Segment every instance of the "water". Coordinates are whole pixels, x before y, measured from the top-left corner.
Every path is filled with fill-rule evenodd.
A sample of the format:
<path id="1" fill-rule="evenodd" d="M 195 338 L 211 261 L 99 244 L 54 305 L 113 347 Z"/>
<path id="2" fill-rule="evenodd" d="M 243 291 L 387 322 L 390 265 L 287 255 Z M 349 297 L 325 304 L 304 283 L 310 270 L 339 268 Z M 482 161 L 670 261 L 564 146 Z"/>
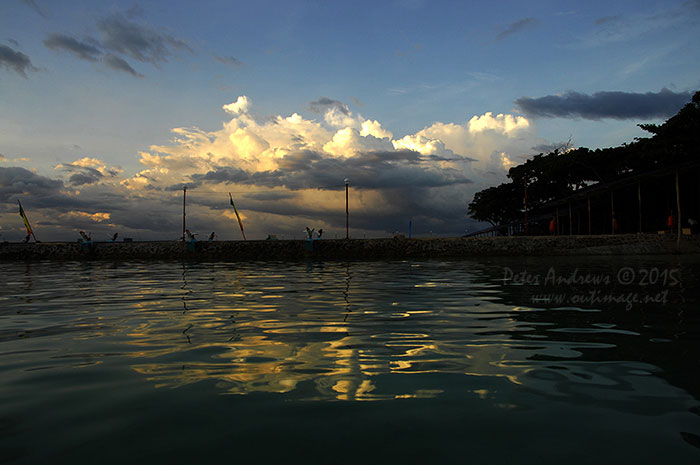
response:
<path id="1" fill-rule="evenodd" d="M 700 264 L 681 256 L 611 261 L 607 259 L 512 259 L 460 261 L 290 263 L 74 262 L 2 263 L 0 295 L 0 463 L 177 463 L 226 462 L 439 463 L 700 463 L 700 316 L 698 306 Z"/>

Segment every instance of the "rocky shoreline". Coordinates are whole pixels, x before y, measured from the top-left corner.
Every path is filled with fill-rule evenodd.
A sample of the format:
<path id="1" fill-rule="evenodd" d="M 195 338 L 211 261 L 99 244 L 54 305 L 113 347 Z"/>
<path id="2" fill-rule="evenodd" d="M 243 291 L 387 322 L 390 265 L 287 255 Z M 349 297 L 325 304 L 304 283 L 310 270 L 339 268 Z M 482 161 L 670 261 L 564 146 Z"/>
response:
<path id="1" fill-rule="evenodd" d="M 178 241 L 67 243 L 0 243 L 0 260 L 128 260 L 151 259 L 242 260 L 304 260 L 308 259 L 331 260 L 343 260 L 462 258 L 477 256 L 553 256 L 590 255 L 595 256 L 681 254 L 700 254 L 700 242 L 696 236 L 683 236 L 678 250 L 675 235 L 643 234 L 591 236 L 534 236 L 409 239 L 403 237 L 386 239 L 317 240 L 312 242 L 300 240 L 221 241 L 185 243 Z"/>

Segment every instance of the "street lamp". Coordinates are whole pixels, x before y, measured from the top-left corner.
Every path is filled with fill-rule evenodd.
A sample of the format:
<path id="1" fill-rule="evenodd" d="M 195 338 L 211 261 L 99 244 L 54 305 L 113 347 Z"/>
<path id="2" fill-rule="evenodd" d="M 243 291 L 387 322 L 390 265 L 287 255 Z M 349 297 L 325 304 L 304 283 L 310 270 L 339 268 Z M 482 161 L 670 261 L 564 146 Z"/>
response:
<path id="1" fill-rule="evenodd" d="M 349 239 L 349 201 L 348 203 L 349 197 L 349 181 L 346 177 L 346 179 L 344 179 L 345 184 L 346 212 L 346 239 Z"/>

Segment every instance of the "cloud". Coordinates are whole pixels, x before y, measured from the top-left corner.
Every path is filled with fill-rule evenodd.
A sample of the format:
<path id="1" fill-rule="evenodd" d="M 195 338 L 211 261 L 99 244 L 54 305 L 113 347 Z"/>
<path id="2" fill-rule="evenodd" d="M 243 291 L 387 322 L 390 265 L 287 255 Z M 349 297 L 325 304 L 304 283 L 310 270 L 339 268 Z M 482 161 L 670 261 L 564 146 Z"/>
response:
<path id="1" fill-rule="evenodd" d="M 223 106 L 222 109 L 226 112 L 232 115 L 236 115 L 247 112 L 249 104 L 246 96 L 239 96 L 236 102 L 231 103 Z"/>
<path id="2" fill-rule="evenodd" d="M 414 221 L 414 233 L 460 235 L 468 224 L 465 206 L 478 189 L 504 181 L 508 166 L 515 157 L 534 146 L 548 142 L 537 138 L 534 125 L 522 116 L 488 113 L 467 117 L 460 123 L 434 123 L 415 133 L 395 136 L 379 122 L 351 112 L 342 113 L 336 99 L 319 99 L 324 118 L 310 119 L 296 113 L 258 119 L 251 100 L 243 95 L 224 107 L 227 115 L 219 129 L 174 128 L 172 141 L 166 145 L 155 145 L 140 154 L 141 170 L 125 174 L 95 158 L 84 158 L 56 166 L 56 179 L 52 180 L 19 168 L 10 182 L 0 177 L 0 185 L 15 185 L 14 195 L 22 195 L 32 206 L 33 225 L 37 220 L 43 239 L 75 240 L 76 228 L 88 228 L 106 239 L 118 230 L 121 236 L 149 239 L 176 239 L 181 232 L 182 188 L 187 186 L 188 228 L 201 234 L 217 231 L 222 239 L 234 238 L 235 219 L 227 201 L 230 191 L 245 222 L 247 236 L 264 238 L 269 234 L 299 238 L 304 225 L 325 229 L 331 237 L 344 234 L 345 218 L 344 178 L 350 181 L 351 234 L 356 237 L 386 236 Z M 8 235 L 21 239 L 21 222 L 10 215 Z M 13 196 L 0 197 L 0 210 L 11 211 Z M 46 184 L 44 190 L 16 183 L 20 180 Z"/>
<path id="3" fill-rule="evenodd" d="M 101 50 L 91 43 L 80 41 L 72 37 L 66 35 L 54 33 L 52 34 L 45 40 L 43 42 L 46 47 L 55 51 L 67 51 L 74 54 L 81 59 L 94 62 L 97 61 L 102 54 Z"/>
<path id="4" fill-rule="evenodd" d="M 102 58 L 102 62 L 107 66 L 113 69 L 118 71 L 122 71 L 132 75 L 132 76 L 141 78 L 145 76 L 139 73 L 134 69 L 123 59 L 113 54 L 109 53 Z"/>
<path id="5" fill-rule="evenodd" d="M 79 40 L 68 35 L 55 33 L 49 35 L 44 42 L 46 47 L 58 52 L 66 51 L 84 60 L 95 62 L 99 61 L 109 68 L 141 78 L 145 76 L 135 70 L 124 57 L 130 57 L 138 61 L 156 66 L 164 62 L 168 62 L 168 58 L 183 50 L 193 52 L 187 43 L 169 34 L 159 32 L 146 24 L 134 22 L 134 18 L 142 16 L 143 10 L 137 6 L 127 11 L 126 18 L 118 12 L 97 21 L 97 28 L 101 37 L 101 42 L 89 36 L 84 40 Z M 231 57 L 216 57 L 231 64 L 235 58 Z"/>
<path id="6" fill-rule="evenodd" d="M 66 163 L 57 165 L 55 169 L 71 174 L 68 181 L 71 186 L 80 186 L 97 183 L 107 177 L 115 178 L 122 170 L 114 167 L 108 168 L 105 163 L 97 159 L 85 157 L 72 163 Z"/>
<path id="7" fill-rule="evenodd" d="M 321 97 L 315 101 L 309 102 L 309 106 L 312 111 L 318 113 L 325 113 L 330 110 L 335 110 L 344 115 L 348 115 L 351 113 L 348 106 L 337 100 L 334 100 L 327 97 Z"/>
<path id="8" fill-rule="evenodd" d="M 43 11 L 37 4 L 34 0 L 21 0 L 24 4 L 35 10 L 40 16 L 45 17 L 46 17 L 46 15 Z"/>
<path id="9" fill-rule="evenodd" d="M 511 35 L 521 32 L 521 31 L 533 28 L 539 25 L 539 21 L 535 18 L 530 17 L 521 19 L 510 24 L 502 31 L 497 34 L 496 39 L 498 41 L 500 41 Z"/>
<path id="10" fill-rule="evenodd" d="M 155 65 L 165 62 L 177 51 L 187 50 L 192 51 L 188 44 L 182 40 L 156 30 L 145 24 L 141 24 L 131 21 L 119 13 L 115 13 L 98 21 L 97 26 L 102 38 L 102 44 L 105 48 L 130 57 L 138 61 Z"/>
<path id="11" fill-rule="evenodd" d="M 570 91 L 560 95 L 552 95 L 538 98 L 522 97 L 515 101 L 516 105 L 526 114 L 532 117 L 561 118 L 581 118 L 595 120 L 606 118 L 619 119 L 648 119 L 669 117 L 676 113 L 683 105 L 689 102 L 692 96 L 690 92 L 675 93 L 663 87 L 658 93 L 597 92 L 591 95 Z"/>
<path id="12" fill-rule="evenodd" d="M 243 63 L 243 62 L 236 58 L 232 56 L 222 56 L 214 54 L 213 56 L 215 60 L 219 62 L 230 66 L 234 68 L 242 67 Z"/>
<path id="13" fill-rule="evenodd" d="M 18 167 L 0 167 L 0 202 L 7 203 L 16 203 L 17 198 L 25 195 L 35 197 L 43 197 L 59 195 L 64 186 L 62 181 L 53 179 L 36 174 L 24 168 Z"/>
<path id="14" fill-rule="evenodd" d="M 28 56 L 5 45 L 0 45 L 0 65 L 12 71 L 13 71 L 26 78 L 28 71 L 39 71 L 32 63 Z"/>

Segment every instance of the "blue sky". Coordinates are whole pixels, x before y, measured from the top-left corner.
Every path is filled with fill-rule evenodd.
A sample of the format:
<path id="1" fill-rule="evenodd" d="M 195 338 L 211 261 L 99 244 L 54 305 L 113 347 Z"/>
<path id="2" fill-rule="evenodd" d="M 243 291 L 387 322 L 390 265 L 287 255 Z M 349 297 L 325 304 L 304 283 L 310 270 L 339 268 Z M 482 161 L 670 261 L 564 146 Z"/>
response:
<path id="1" fill-rule="evenodd" d="M 0 240 L 19 240 L 25 236 L 15 205 L 20 198 L 44 239 L 72 240 L 81 228 L 106 237 L 114 232 L 145 239 L 177 236 L 177 187 L 186 184 L 192 189 L 192 227 L 202 235 L 215 229 L 221 239 L 238 239 L 226 206 L 227 192 L 234 192 L 253 238 L 274 234 L 295 238 L 306 225 L 344 233 L 342 180 L 350 176 L 353 188 L 354 236 L 380 236 L 404 229 L 411 218 L 419 234 L 459 235 L 478 226 L 466 217 L 466 205 L 475 191 L 504 181 L 509 166 L 570 138 L 573 145 L 594 148 L 618 145 L 644 135 L 637 123 L 662 121 L 673 115 L 700 86 L 700 1 L 569 2 L 431 2 L 416 0 L 376 2 L 229 2 L 133 2 L 5 0 L 0 7 Z M 146 212 L 141 224 L 133 219 Z"/>

